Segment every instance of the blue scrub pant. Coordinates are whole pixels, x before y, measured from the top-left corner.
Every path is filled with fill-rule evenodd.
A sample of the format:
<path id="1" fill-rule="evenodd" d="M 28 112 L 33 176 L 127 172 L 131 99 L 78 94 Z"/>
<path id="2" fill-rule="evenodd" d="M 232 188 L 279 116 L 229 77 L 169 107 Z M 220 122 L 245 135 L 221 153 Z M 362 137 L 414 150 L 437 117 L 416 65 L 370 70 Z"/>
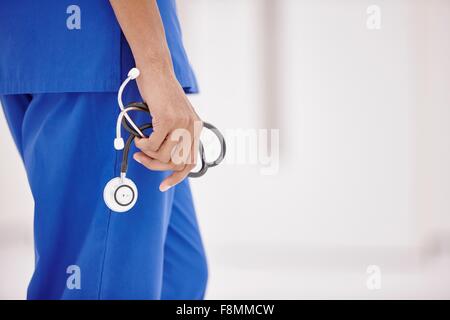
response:
<path id="1" fill-rule="evenodd" d="M 127 176 L 135 182 L 140 193 L 135 207 L 127 213 L 114 213 L 109 210 L 103 200 L 103 188 L 110 179 L 119 175 L 121 156 L 113 147 L 118 110 L 115 93 L 45 93 L 39 94 L 4 95 L 0 98 L 7 121 L 25 166 L 35 205 L 34 230 L 35 254 L 35 270 L 28 288 L 28 299 L 201 299 L 204 295 L 207 278 L 207 267 L 188 180 L 183 182 L 162 194 L 158 189 L 159 184 L 168 173 L 151 171 L 131 159 Z M 134 101 L 141 100 L 134 85 L 128 89 L 123 101 Z M 150 121 L 148 114 L 141 113 L 134 116 L 138 124 Z M 134 145 L 130 156 L 135 152 Z"/>

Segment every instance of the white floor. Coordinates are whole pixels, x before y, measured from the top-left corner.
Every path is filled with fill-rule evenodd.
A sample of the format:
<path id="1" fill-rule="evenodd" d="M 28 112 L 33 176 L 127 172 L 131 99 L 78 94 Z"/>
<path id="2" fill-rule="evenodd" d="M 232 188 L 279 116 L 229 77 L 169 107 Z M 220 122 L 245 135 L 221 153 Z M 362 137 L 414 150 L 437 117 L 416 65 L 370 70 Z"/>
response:
<path id="1" fill-rule="evenodd" d="M 207 298 L 212 299 L 400 299 L 450 299 L 450 256 L 438 255 L 426 257 L 402 250 L 348 249 L 336 248 L 332 250 L 316 249 L 301 250 L 293 248 L 281 251 L 274 248 L 261 250 L 257 248 L 241 247 L 239 251 L 234 248 L 210 248 L 210 277 Z M 0 299 L 24 299 L 27 283 L 32 272 L 33 252 L 29 241 L 21 242 L 14 241 L 15 245 L 9 245 L 4 240 L 0 249 Z M 366 269 L 369 261 L 379 262 L 381 270 L 381 288 L 377 290 L 368 290 L 366 283 L 368 276 Z"/>
<path id="2" fill-rule="evenodd" d="M 429 254 L 413 250 L 386 248 L 294 248 L 266 248 L 261 251 L 249 247 L 239 252 L 222 248 L 219 255 L 212 254 L 210 284 L 207 298 L 214 299 L 450 299 L 450 256 L 443 253 Z M 381 289 L 369 290 L 367 284 L 369 276 L 366 268 L 371 265 L 379 265 Z"/>
<path id="3" fill-rule="evenodd" d="M 218 267 L 214 269 L 208 293 L 208 299 L 450 299 L 450 282 L 447 275 L 450 266 L 450 262 L 440 262 L 420 272 L 383 274 L 381 290 L 369 290 L 366 286 L 366 276 L 357 272 L 338 270 L 334 271 L 330 270 L 325 271 L 301 270 L 296 271 L 281 269 L 238 269 Z"/>

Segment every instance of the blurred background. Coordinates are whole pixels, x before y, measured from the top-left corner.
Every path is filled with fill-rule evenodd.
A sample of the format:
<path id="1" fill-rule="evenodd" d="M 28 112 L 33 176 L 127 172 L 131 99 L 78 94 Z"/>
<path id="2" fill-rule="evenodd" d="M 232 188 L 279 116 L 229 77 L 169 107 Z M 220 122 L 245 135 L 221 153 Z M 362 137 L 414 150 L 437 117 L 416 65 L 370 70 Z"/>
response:
<path id="1" fill-rule="evenodd" d="M 190 97 L 200 115 L 226 132 L 231 159 L 200 180 L 192 181 L 201 228 L 209 258 L 210 276 L 207 299 L 274 299 L 333 298 L 339 299 L 450 298 L 450 36 L 450 0 L 342 0 L 191 0 L 177 2 L 186 46 L 201 87 L 201 94 Z M 33 218 L 33 203 L 22 164 L 7 130 L 5 121 L 1 116 L 0 217 L 0 299 L 23 299 L 33 266 L 32 228 Z M 251 155 L 265 149 L 268 143 L 275 155 L 279 151 L 278 170 L 266 174 L 267 162 Z M 266 141 L 260 130 L 279 129 L 279 141 Z M 243 161 L 232 160 L 242 147 L 250 153 Z"/>

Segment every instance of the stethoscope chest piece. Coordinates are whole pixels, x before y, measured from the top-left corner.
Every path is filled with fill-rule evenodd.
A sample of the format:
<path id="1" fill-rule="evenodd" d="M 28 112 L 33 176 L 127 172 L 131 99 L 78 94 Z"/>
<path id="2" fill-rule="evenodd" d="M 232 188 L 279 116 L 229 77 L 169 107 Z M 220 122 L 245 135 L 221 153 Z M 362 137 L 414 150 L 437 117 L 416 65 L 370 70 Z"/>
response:
<path id="1" fill-rule="evenodd" d="M 106 185 L 104 189 L 103 195 L 105 203 L 109 209 L 115 212 L 125 212 L 131 209 L 135 204 L 137 200 L 138 194 L 137 188 L 133 181 L 125 177 L 117 177 L 110 180 Z"/>

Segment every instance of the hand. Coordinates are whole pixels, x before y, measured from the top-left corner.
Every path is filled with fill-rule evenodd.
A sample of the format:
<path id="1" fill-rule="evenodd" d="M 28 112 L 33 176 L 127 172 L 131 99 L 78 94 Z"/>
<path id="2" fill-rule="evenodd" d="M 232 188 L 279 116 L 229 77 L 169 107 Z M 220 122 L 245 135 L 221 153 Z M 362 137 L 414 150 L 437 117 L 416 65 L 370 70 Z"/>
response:
<path id="1" fill-rule="evenodd" d="M 153 131 L 149 138 L 135 138 L 135 144 L 141 151 L 134 154 L 134 159 L 149 169 L 161 171 L 172 170 L 172 174 L 161 182 L 159 189 L 163 192 L 182 181 L 196 165 L 197 154 L 202 122 L 190 103 L 175 76 L 172 72 L 157 72 L 153 69 L 148 71 L 144 68 L 137 80 L 140 93 L 144 100 L 148 105 L 152 118 Z"/>

